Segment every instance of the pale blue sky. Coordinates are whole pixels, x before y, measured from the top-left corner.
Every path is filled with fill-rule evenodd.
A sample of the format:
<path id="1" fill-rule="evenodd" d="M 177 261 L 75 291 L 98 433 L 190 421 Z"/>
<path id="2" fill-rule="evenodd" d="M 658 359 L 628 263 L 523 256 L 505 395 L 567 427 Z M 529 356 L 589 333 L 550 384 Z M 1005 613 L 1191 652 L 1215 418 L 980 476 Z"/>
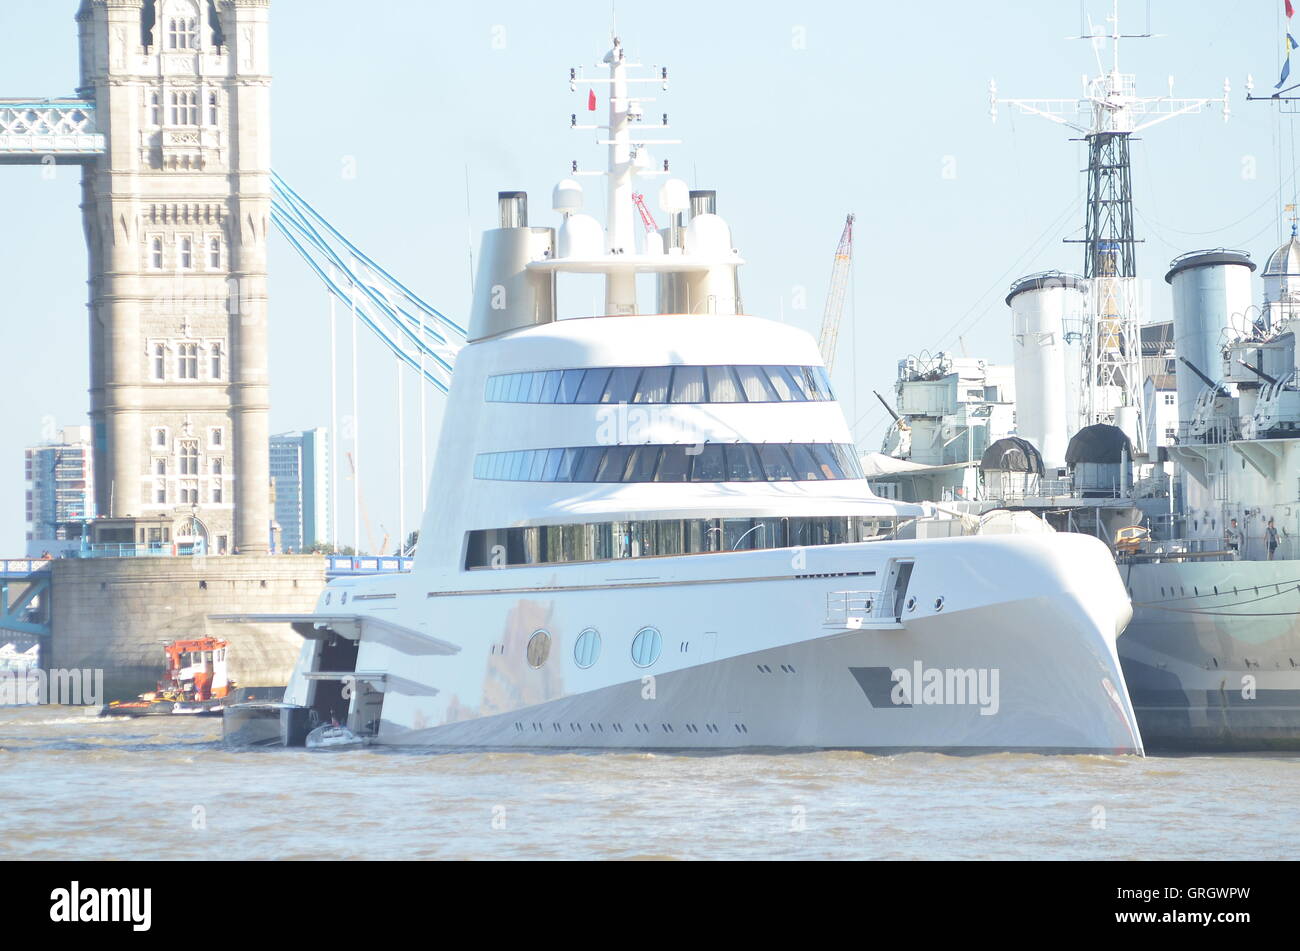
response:
<path id="1" fill-rule="evenodd" d="M 633 56 L 671 67 L 672 84 L 652 110 L 668 112 L 684 145 L 663 152 L 691 184 L 715 189 L 747 265 L 741 276 L 747 310 L 817 331 L 843 216 L 858 213 L 854 280 L 834 377 L 858 439 L 875 448 L 885 420 L 870 391 L 890 392 L 899 357 L 948 347 L 1001 362 L 1010 358 L 1005 288 L 1018 275 L 1045 268 L 1081 269 L 1081 249 L 1060 241 L 1080 230 L 1083 152 L 1064 127 L 1004 112 L 995 126 L 988 121 L 987 82 L 995 76 L 1002 96 L 1072 97 L 1095 66 L 1089 44 L 1065 38 L 1080 31 L 1078 0 L 902 3 L 685 2 L 617 3 L 618 28 Z M 610 2 L 347 2 L 343 0 L 274 0 L 271 7 L 274 166 L 352 239 L 427 300 L 463 321 L 468 308 L 468 236 L 494 224 L 497 189 L 527 188 L 536 224 L 572 158 L 591 168 L 604 158 L 589 136 L 566 128 L 585 91 L 568 93 L 567 67 L 596 62 L 608 46 Z M 1153 29 L 1165 37 L 1127 43 L 1124 65 L 1147 95 L 1161 94 L 1173 73 L 1176 96 L 1218 95 L 1225 77 L 1233 83 L 1233 120 L 1225 126 L 1217 113 L 1181 118 L 1151 130 L 1133 150 L 1140 275 L 1150 283 L 1152 319 L 1169 314 L 1165 267 L 1177 253 L 1211 246 L 1241 247 L 1261 261 L 1277 242 L 1279 204 L 1291 200 L 1294 120 L 1243 99 L 1246 74 L 1256 75 L 1256 93 L 1271 91 L 1279 67 L 1282 0 L 1152 0 Z M 76 170 L 44 181 L 36 168 L 0 168 L 0 370 L 8 403 L 0 420 L 0 556 L 23 548 L 22 448 L 39 440 L 43 422 L 84 423 L 86 408 L 85 260 Z M 326 299 L 313 278 L 277 235 L 271 255 L 272 431 L 329 425 Z M 70 95 L 76 84 L 75 0 L 0 3 L 0 96 Z M 361 412 L 364 488 L 371 519 L 397 535 L 395 396 L 391 362 L 376 341 L 362 338 Z M 407 529 L 414 527 L 424 497 L 415 474 L 417 430 L 410 426 Z M 1146 2 L 1128 0 L 1127 30 L 1145 28 Z M 350 486 L 343 483 L 342 541 L 351 542 Z M 408 381 L 407 422 L 415 419 L 415 383 Z M 1096 19 L 1110 6 L 1088 4 Z"/>

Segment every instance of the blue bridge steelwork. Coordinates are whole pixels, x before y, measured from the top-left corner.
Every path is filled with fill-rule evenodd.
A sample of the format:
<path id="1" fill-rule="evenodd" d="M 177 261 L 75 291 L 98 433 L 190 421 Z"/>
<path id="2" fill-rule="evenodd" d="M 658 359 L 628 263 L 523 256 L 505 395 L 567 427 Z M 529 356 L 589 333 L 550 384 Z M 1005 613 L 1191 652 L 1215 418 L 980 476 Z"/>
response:
<path id="1" fill-rule="evenodd" d="M 50 635 L 49 593 L 51 588 L 51 562 L 45 559 L 0 559 L 0 630 L 39 636 Z M 11 602 L 11 586 L 22 588 Z"/>
<path id="2" fill-rule="evenodd" d="M 0 164 L 51 164 L 84 163 L 106 152 L 105 136 L 96 129 L 95 103 L 77 99 L 0 99 Z"/>

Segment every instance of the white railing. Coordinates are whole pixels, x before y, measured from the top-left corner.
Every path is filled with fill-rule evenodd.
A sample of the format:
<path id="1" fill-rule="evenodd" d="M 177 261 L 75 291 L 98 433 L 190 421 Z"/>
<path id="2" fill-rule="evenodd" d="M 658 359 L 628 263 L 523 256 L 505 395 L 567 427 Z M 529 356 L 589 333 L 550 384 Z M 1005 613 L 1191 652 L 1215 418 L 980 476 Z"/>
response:
<path id="1" fill-rule="evenodd" d="M 879 603 L 880 594 L 878 590 L 829 591 L 826 596 L 826 624 L 838 627 L 851 627 L 860 626 L 863 621 L 878 616 L 877 608 Z"/>
<path id="2" fill-rule="evenodd" d="M 30 574 L 50 566 L 50 559 L 33 558 L 31 559 L 0 559 L 0 575 L 11 577 Z"/>

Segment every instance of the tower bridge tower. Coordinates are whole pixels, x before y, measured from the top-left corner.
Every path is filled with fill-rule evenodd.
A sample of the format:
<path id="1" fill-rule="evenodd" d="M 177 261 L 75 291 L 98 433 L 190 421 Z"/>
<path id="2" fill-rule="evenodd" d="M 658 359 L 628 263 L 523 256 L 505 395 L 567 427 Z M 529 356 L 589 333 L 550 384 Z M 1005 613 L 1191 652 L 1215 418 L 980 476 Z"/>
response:
<path id="1" fill-rule="evenodd" d="M 95 442 L 97 507 L 127 542 L 190 545 L 207 552 L 265 553 L 269 546 L 269 504 L 266 249 L 270 216 L 268 0 L 82 0 L 79 12 L 81 99 L 93 101 L 105 151 L 83 163 L 82 204 L 89 263 L 90 413 Z"/>

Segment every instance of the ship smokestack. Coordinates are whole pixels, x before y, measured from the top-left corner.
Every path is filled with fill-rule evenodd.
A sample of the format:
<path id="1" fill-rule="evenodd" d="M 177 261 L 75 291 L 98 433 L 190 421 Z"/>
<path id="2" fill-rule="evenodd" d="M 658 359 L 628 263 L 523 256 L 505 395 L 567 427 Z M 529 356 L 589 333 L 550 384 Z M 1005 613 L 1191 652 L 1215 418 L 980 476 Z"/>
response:
<path id="1" fill-rule="evenodd" d="M 500 220 L 500 227 L 507 228 L 527 227 L 528 216 L 527 211 L 527 193 L 523 191 L 503 191 L 498 193 L 498 200 Z"/>
<path id="2" fill-rule="evenodd" d="M 690 210 L 692 218 L 702 214 L 716 214 L 716 190 L 692 190 L 689 192 Z"/>

